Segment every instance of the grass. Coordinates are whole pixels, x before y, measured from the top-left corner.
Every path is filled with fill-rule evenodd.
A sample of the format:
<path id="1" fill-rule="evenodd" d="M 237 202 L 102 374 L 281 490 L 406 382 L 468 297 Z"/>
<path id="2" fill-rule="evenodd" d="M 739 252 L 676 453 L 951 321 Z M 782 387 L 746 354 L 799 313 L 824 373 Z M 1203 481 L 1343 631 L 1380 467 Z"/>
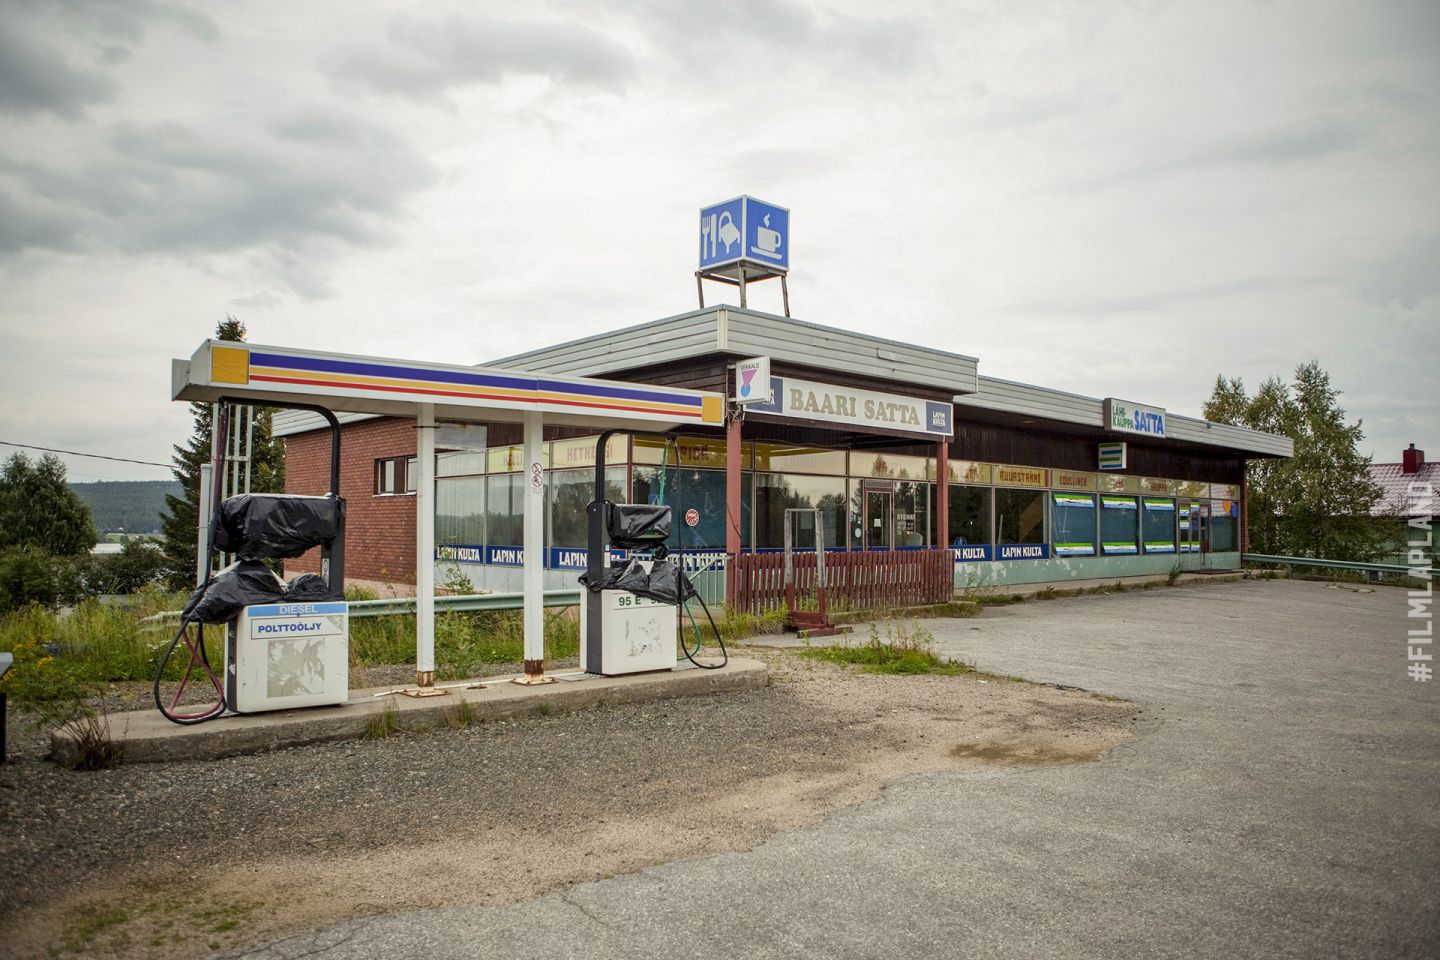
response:
<path id="1" fill-rule="evenodd" d="M 394 704 L 387 702 L 381 709 L 372 713 L 367 720 L 366 724 L 365 735 L 368 739 L 385 739 L 400 732 L 402 728 L 398 716 L 398 712 Z"/>
<path id="2" fill-rule="evenodd" d="M 717 615 L 713 629 L 701 610 L 695 609 L 695 619 L 700 628 L 702 638 L 708 642 L 714 642 L 718 628 L 719 637 L 727 643 L 739 641 L 753 636 L 783 633 L 785 627 L 786 611 L 783 607 L 772 608 L 760 614 L 753 614 L 732 610 L 727 607 L 712 607 L 712 614 Z M 687 644 L 693 641 L 693 629 L 687 621 L 684 625 Z"/>
<path id="3" fill-rule="evenodd" d="M 89 600 L 64 613 L 33 605 L 0 616 L 0 651 L 14 652 L 16 664 L 0 684 L 17 707 L 29 707 L 91 694 L 100 683 L 150 682 L 179 624 L 173 619 L 146 621 L 155 614 L 181 609 L 188 595 L 145 590 L 125 609 Z M 523 659 L 523 618 L 520 611 L 445 613 L 436 617 L 437 680 L 450 680 L 482 674 L 487 666 L 515 663 Z M 357 618 L 351 621 L 350 654 L 353 672 L 368 667 L 415 663 L 415 618 L 411 616 Z M 579 655 L 578 619 L 570 609 L 546 612 L 545 639 L 547 657 L 558 659 Z M 206 651 L 217 670 L 223 661 L 223 628 L 209 627 L 204 631 Z M 164 678 L 171 683 L 178 681 L 188 658 L 182 644 L 171 659 Z"/>
<path id="4" fill-rule="evenodd" d="M 871 624 L 871 636 L 866 643 L 858 645 L 829 645 L 804 648 L 799 652 L 802 657 L 848 666 L 859 666 L 863 672 L 897 675 L 920 675 L 924 674 L 957 675 L 975 672 L 972 666 L 953 660 L 943 660 L 933 652 L 934 637 L 918 624 L 898 623 L 887 625 L 885 638 L 881 637 L 878 626 Z"/>
<path id="5" fill-rule="evenodd" d="M 478 712 L 476 708 L 471 702 L 461 699 L 442 708 L 440 715 L 440 722 L 446 727 L 453 730 L 462 730 L 467 728 L 478 720 Z"/>
<path id="6" fill-rule="evenodd" d="M 60 949 L 65 952 L 80 953 L 88 953 L 98 937 L 126 923 L 131 917 L 124 908 L 110 904 L 105 904 L 83 916 L 76 917 L 67 927 L 60 942 Z"/>
<path id="7" fill-rule="evenodd" d="M 437 614 L 435 620 L 436 679 L 442 681 L 466 678 L 484 673 L 487 665 L 515 663 L 524 659 L 522 611 L 510 611 Z M 415 651 L 415 619 L 413 615 L 353 618 L 350 625 L 350 654 L 352 668 L 413 663 Z M 579 620 L 567 609 L 546 612 L 545 647 L 547 658 L 560 659 L 577 656 L 579 651 Z"/>
<path id="8" fill-rule="evenodd" d="M 174 636 L 176 622 L 144 622 L 154 614 L 182 607 L 186 595 L 142 590 L 133 605 L 124 609 L 88 599 L 63 616 L 35 604 L 0 616 L 0 650 L 15 652 L 17 669 L 22 669 L 31 653 L 37 660 L 47 656 L 71 665 L 79 676 L 98 683 L 152 679 L 163 646 Z M 217 658 L 221 655 L 220 630 L 206 630 L 207 651 Z M 184 658 L 170 668 L 177 679 Z"/>

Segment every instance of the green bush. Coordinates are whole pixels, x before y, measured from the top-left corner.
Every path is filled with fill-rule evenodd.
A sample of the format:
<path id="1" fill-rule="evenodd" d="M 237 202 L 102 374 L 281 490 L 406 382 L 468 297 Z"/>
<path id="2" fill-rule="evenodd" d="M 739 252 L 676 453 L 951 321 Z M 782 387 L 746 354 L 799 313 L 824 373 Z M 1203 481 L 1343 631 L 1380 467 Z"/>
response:
<path id="1" fill-rule="evenodd" d="M 85 594 L 89 558 L 85 556 L 55 556 L 38 547 L 13 547 L 0 552 L 0 612 L 17 609 L 31 603 L 52 606 L 74 603 Z"/>
<path id="2" fill-rule="evenodd" d="M 143 540 L 134 540 L 126 542 L 120 553 L 90 557 L 87 581 L 89 592 L 97 594 L 133 594 L 147 586 L 161 582 L 168 573 L 168 562 L 162 551 L 153 543 Z"/>

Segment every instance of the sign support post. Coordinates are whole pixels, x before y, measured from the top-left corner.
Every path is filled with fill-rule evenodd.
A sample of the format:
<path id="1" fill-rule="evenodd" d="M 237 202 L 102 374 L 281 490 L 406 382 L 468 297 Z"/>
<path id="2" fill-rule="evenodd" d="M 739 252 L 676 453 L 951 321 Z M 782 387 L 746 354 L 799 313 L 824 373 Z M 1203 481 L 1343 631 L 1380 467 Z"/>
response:
<path id="1" fill-rule="evenodd" d="M 544 620 L 543 597 L 544 559 L 543 528 L 545 496 L 545 472 L 543 436 L 543 415 L 538 412 L 526 412 L 523 416 L 523 451 L 525 467 L 525 486 L 523 514 L 524 675 L 513 682 L 526 685 L 555 682 L 544 675 Z"/>
<path id="2" fill-rule="evenodd" d="M 416 489 L 417 533 L 416 604 L 417 653 L 416 684 L 419 689 L 414 695 L 432 695 L 444 692 L 434 687 L 434 614 L 435 544 L 434 509 L 435 491 L 435 437 L 436 425 L 434 404 L 422 402 L 419 406 L 417 418 L 417 468 Z"/>

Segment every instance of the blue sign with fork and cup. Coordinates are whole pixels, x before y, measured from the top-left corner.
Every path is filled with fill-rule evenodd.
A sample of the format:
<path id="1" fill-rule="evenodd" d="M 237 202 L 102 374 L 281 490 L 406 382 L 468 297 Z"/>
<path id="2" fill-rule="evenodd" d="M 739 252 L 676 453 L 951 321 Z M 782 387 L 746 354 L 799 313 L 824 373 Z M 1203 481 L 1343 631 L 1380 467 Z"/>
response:
<path id="1" fill-rule="evenodd" d="M 746 196 L 742 196 L 702 209 L 700 219 L 700 270 L 710 270 L 744 262 L 782 271 L 789 270 L 789 210 Z"/>

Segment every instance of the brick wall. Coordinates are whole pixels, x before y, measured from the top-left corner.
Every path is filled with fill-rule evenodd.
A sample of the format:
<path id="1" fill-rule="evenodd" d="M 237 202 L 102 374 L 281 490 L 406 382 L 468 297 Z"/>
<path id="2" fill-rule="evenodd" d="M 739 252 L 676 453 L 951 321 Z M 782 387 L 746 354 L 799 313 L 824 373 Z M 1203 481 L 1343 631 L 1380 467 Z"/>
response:
<path id="1" fill-rule="evenodd" d="M 343 426 L 342 435 L 341 495 L 346 501 L 347 527 L 345 569 L 346 579 L 414 583 L 416 560 L 416 497 L 412 495 L 375 496 L 375 459 L 416 455 L 416 437 L 413 419 L 384 418 Z M 318 495 L 328 492 L 330 464 L 330 431 L 320 430 L 285 438 L 286 493 Z M 286 563 L 286 576 L 319 570 L 319 549 Z"/>

